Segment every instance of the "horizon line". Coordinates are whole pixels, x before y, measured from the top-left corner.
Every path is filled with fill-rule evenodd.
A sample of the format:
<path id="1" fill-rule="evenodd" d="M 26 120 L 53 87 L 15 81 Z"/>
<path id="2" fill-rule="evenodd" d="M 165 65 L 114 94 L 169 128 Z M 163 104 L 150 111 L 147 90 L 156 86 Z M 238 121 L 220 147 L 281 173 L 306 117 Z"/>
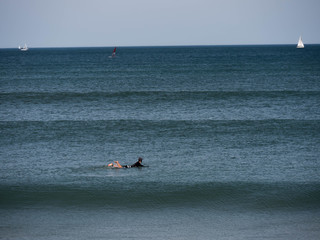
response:
<path id="1" fill-rule="evenodd" d="M 29 45 L 28 48 L 38 49 L 55 48 L 106 48 L 121 47 L 125 48 L 136 47 L 211 47 L 218 46 L 216 47 L 223 46 L 279 46 L 292 45 L 296 45 L 296 43 L 274 43 L 272 44 L 198 44 L 182 45 L 184 44 L 178 45 L 118 45 L 98 46 L 49 46 L 39 47 L 37 46 L 33 47 Z M 18 49 L 18 47 L 0 47 L 0 49 Z M 304 43 L 304 45 L 320 45 L 320 43 Z"/>

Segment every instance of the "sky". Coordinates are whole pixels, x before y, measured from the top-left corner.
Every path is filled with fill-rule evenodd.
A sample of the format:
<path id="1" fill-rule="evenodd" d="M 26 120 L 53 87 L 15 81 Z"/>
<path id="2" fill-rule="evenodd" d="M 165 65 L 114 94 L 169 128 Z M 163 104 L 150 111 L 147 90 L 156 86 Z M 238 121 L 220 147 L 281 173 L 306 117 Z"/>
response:
<path id="1" fill-rule="evenodd" d="M 136 46 L 216 45 L 276 44 L 296 44 L 301 34 L 305 44 L 320 44 L 320 0 L 166 0 L 0 0 L 0 48 L 15 48 L 26 43 L 30 47 L 59 47 Z"/>

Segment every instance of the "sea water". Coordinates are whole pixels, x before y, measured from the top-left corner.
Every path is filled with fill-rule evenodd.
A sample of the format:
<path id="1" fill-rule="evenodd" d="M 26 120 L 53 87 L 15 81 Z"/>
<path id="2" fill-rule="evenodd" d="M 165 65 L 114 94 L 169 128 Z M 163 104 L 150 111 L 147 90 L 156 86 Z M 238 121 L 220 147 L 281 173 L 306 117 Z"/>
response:
<path id="1" fill-rule="evenodd" d="M 320 45 L 310 45 L 298 50 L 292 45 L 268 46 L 201 46 L 179 47 L 118 47 L 116 58 L 110 58 L 113 48 L 76 48 L 30 49 L 26 52 L 0 48 L 0 239 L 263 239 L 319 239 L 320 233 Z M 108 168 L 107 164 L 117 160 L 122 164 L 132 164 L 141 156 L 146 168 L 116 169 Z"/>

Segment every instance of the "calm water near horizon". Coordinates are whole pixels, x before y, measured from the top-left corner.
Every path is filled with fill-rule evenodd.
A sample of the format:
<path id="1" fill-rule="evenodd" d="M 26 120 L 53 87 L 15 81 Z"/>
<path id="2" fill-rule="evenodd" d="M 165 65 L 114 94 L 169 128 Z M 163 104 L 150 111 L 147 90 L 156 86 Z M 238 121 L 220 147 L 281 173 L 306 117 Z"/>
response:
<path id="1" fill-rule="evenodd" d="M 319 239 L 320 227 L 320 45 L 306 45 L 304 49 L 296 49 L 295 45 L 256 46 L 118 47 L 116 58 L 110 58 L 113 48 L 65 48 L 31 49 L 25 52 L 14 49 L 0 49 L 0 239 L 198 239 Z M 138 169 L 111 169 L 105 165 L 116 160 L 123 164 L 133 164 L 141 156 L 146 167 Z"/>

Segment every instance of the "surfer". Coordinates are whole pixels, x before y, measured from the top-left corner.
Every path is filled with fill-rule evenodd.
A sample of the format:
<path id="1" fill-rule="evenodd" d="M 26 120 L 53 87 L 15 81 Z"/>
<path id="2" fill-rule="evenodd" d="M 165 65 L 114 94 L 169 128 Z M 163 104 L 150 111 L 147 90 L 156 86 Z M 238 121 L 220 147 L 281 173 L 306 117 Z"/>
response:
<path id="1" fill-rule="evenodd" d="M 123 168 L 141 167 L 144 167 L 144 165 L 142 165 L 142 162 L 143 158 L 139 157 L 137 162 L 131 165 L 126 165 L 122 166 L 119 162 L 120 161 L 114 161 L 114 163 L 112 163 L 108 164 L 108 167 Z"/>

